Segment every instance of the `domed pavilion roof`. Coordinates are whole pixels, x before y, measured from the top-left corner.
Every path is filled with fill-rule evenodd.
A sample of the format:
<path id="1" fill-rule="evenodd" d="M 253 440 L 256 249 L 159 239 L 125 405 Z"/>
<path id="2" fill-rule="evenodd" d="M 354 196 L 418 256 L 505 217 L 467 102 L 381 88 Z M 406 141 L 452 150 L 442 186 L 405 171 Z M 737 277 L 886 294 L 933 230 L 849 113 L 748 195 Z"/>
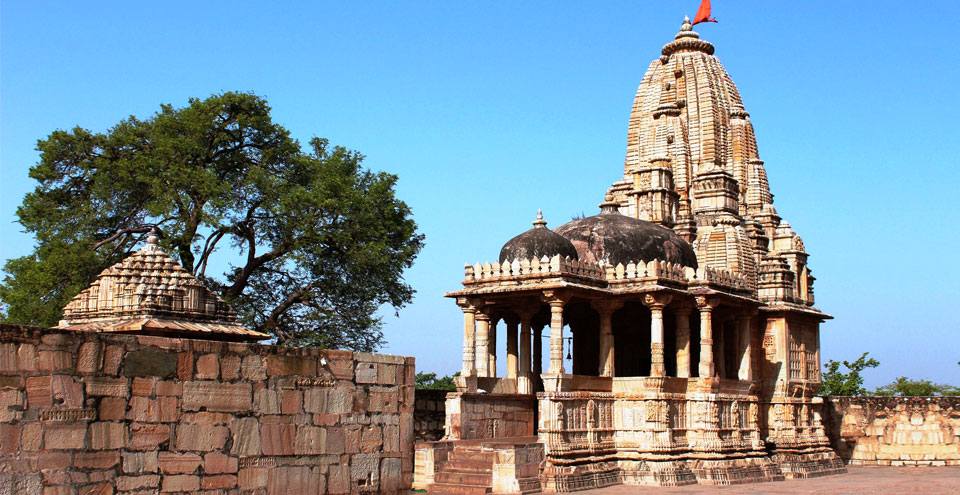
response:
<path id="1" fill-rule="evenodd" d="M 620 214 L 617 209 L 618 205 L 609 194 L 601 205 L 601 214 L 572 221 L 557 228 L 556 233 L 569 240 L 576 249 L 581 262 L 601 262 L 614 265 L 632 262 L 659 260 L 696 268 L 698 266 L 696 256 L 691 246 L 673 231 L 659 225 Z"/>
<path id="2" fill-rule="evenodd" d="M 538 210 L 537 217 L 533 224 L 533 228 L 509 240 L 501 249 L 499 259 L 501 263 L 507 261 L 546 257 L 551 258 L 556 255 L 563 257 L 569 257 L 574 260 L 578 259 L 578 253 L 573 244 L 567 239 L 551 230 L 546 228 L 547 221 L 543 220 L 542 212 Z"/>

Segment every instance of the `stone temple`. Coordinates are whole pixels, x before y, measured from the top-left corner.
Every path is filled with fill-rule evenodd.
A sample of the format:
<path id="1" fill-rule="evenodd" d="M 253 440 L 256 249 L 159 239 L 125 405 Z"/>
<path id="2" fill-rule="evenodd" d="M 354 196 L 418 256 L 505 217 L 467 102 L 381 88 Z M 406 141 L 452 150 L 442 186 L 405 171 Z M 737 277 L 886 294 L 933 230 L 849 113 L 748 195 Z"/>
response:
<path id="1" fill-rule="evenodd" d="M 820 380 L 819 324 L 831 317 L 814 307 L 813 278 L 802 240 L 777 213 L 750 119 L 735 85 L 715 55 L 713 45 L 701 39 L 686 19 L 674 40 L 666 44 L 641 81 L 630 113 L 624 175 L 608 189 L 597 214 L 550 229 L 539 213 L 532 229 L 508 240 L 494 262 L 466 266 L 462 289 L 446 294 L 460 305 L 464 316 L 463 365 L 457 391 L 447 396 L 445 435 L 442 441 L 417 444 L 415 486 L 439 493 L 494 493 L 566 492 L 622 483 L 672 486 L 697 483 L 713 485 L 798 478 L 843 472 L 843 464 L 829 445 L 822 421 L 822 399 L 816 396 Z M 505 342 L 506 376 L 497 376 L 498 341 Z M 542 339 L 548 339 L 549 366 L 542 370 Z"/>

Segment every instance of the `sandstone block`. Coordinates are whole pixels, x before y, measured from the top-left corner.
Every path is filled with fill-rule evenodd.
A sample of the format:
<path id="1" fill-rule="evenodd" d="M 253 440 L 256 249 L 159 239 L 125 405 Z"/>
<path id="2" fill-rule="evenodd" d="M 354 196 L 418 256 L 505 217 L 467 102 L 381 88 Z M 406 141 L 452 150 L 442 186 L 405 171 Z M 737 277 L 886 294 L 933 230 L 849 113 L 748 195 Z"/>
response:
<path id="1" fill-rule="evenodd" d="M 355 373 L 355 380 L 357 384 L 373 384 L 377 383 L 378 377 L 377 364 L 369 362 L 360 362 L 356 364 Z"/>
<path id="2" fill-rule="evenodd" d="M 71 371 L 75 369 L 73 359 L 73 355 L 69 352 L 57 350 L 40 350 L 36 359 L 37 369 L 45 371 Z M 28 352 L 25 356 L 21 356 L 21 362 L 35 360 Z"/>
<path id="3" fill-rule="evenodd" d="M 146 397 L 132 397 L 129 402 L 129 409 L 127 412 L 126 417 L 128 420 L 140 422 L 161 422 L 161 414 L 159 401 Z"/>
<path id="4" fill-rule="evenodd" d="M 0 453 L 7 454 L 15 454 L 20 448 L 20 430 L 18 425 L 14 424 L 8 424 L 4 423 L 0 425 Z"/>
<path id="5" fill-rule="evenodd" d="M 268 483 L 268 494 L 274 494 L 278 495 L 287 494 L 311 494 L 320 493 L 320 476 L 318 472 L 306 466 L 298 466 L 296 467 L 280 467 L 270 471 Z"/>
<path id="6" fill-rule="evenodd" d="M 195 424 L 221 424 L 226 425 L 232 422 L 235 416 L 225 413 L 208 412 L 204 411 L 202 412 L 184 414 L 182 422 L 186 423 Z"/>
<path id="7" fill-rule="evenodd" d="M 72 376 L 62 375 L 53 375 L 51 378 L 51 385 L 52 403 L 55 405 L 68 408 L 77 408 L 82 407 L 84 403 L 83 388 L 81 384 L 76 382 Z"/>
<path id="8" fill-rule="evenodd" d="M 183 352 L 177 354 L 177 363 L 176 376 L 182 381 L 190 380 L 193 378 L 194 366 L 194 354 L 191 352 Z"/>
<path id="9" fill-rule="evenodd" d="M 122 471 L 125 473 L 154 473 L 158 472 L 158 451 L 148 451 L 146 452 L 122 452 Z"/>
<path id="10" fill-rule="evenodd" d="M 224 474 L 237 473 L 238 469 L 238 460 L 234 457 L 230 457 L 218 452 L 210 452 L 212 453 L 205 454 L 203 464 L 205 474 Z"/>
<path id="11" fill-rule="evenodd" d="M 108 345 L 104 351 L 103 372 L 106 375 L 115 376 L 118 374 L 120 363 L 122 359 L 124 350 L 123 351 L 123 346 L 117 345 Z"/>
<path id="12" fill-rule="evenodd" d="M 380 483 L 379 487 L 382 492 L 389 493 L 399 492 L 402 486 L 401 458 L 385 458 L 381 460 Z"/>
<path id="13" fill-rule="evenodd" d="M 377 367 L 378 375 L 377 383 L 381 385 L 395 385 L 397 382 L 397 373 L 398 365 L 382 364 Z"/>
<path id="14" fill-rule="evenodd" d="M 267 357 L 267 373 L 271 376 L 283 376 L 287 375 L 308 376 L 316 376 L 317 372 L 317 358 L 312 356 L 282 356 L 272 355 Z"/>
<path id="15" fill-rule="evenodd" d="M 74 490 L 72 486 L 66 485 L 61 485 L 57 486 L 47 486 L 43 488 L 43 495 L 74 495 Z"/>
<path id="16" fill-rule="evenodd" d="M 83 449 L 86 447 L 87 431 L 87 425 L 82 423 L 52 423 L 46 425 L 44 433 L 44 449 L 48 450 L 65 449 Z"/>
<path id="17" fill-rule="evenodd" d="M 325 429 L 326 435 L 324 446 L 324 454 L 333 454 L 338 455 L 346 452 L 346 439 L 345 432 L 343 427 L 330 427 Z"/>
<path id="18" fill-rule="evenodd" d="M 273 469 L 261 467 L 253 467 L 249 468 L 243 468 L 238 471 L 238 486 L 241 491 L 250 491 L 266 487 L 268 483 L 269 473 Z"/>
<path id="19" fill-rule="evenodd" d="M 79 452 L 74 454 L 73 465 L 79 469 L 108 469 L 120 464 L 120 454 L 117 452 Z"/>
<path id="20" fill-rule="evenodd" d="M 24 394 L 19 390 L 0 390 L 0 422 L 9 422 L 20 419 L 24 405 Z"/>
<path id="21" fill-rule="evenodd" d="M 83 374 L 91 374 L 96 372 L 100 369 L 101 345 L 97 342 L 86 342 L 80 346 L 77 363 L 77 372 Z"/>
<path id="22" fill-rule="evenodd" d="M 361 440 L 360 451 L 366 453 L 372 453 L 381 451 L 383 441 L 382 440 L 382 435 L 381 428 L 375 425 L 371 425 L 364 428 L 361 433 Z"/>
<path id="23" fill-rule="evenodd" d="M 98 419 L 104 421 L 119 420 L 125 417 L 125 414 L 127 406 L 127 400 L 124 398 L 105 397 L 100 400 L 98 412 Z"/>
<path id="24" fill-rule="evenodd" d="M 51 380 L 51 376 L 42 376 L 38 377 L 28 377 L 26 380 L 26 391 L 28 407 L 33 408 L 47 407 L 52 405 Z"/>
<path id="25" fill-rule="evenodd" d="M 183 409 L 187 411 L 195 411 L 203 409 L 210 411 L 232 412 L 249 411 L 252 405 L 252 389 L 250 384 L 244 383 L 233 384 L 197 381 L 190 381 L 183 384 Z"/>
<path id="26" fill-rule="evenodd" d="M 199 477 L 194 475 L 166 475 L 162 477 L 161 492 L 194 492 L 199 489 Z"/>
<path id="27" fill-rule="evenodd" d="M 309 413 L 325 413 L 328 395 L 330 389 L 322 388 L 311 388 L 304 391 L 304 410 Z"/>
<path id="28" fill-rule="evenodd" d="M 230 454 L 232 455 L 256 457 L 261 455 L 261 441 L 259 425 L 258 421 L 254 418 L 242 418 L 233 421 L 230 425 L 230 430 L 232 434 L 233 443 Z"/>
<path id="29" fill-rule="evenodd" d="M 336 414 L 317 413 L 313 415 L 313 423 L 318 426 L 336 426 L 339 422 L 340 416 Z"/>
<path id="30" fill-rule="evenodd" d="M 94 450 L 110 450 L 124 448 L 127 443 L 127 428 L 125 424 L 113 422 L 95 422 L 90 424 L 89 428 L 90 448 Z"/>
<path id="31" fill-rule="evenodd" d="M 33 371 L 38 369 L 38 361 L 39 357 L 35 345 L 25 343 L 20 345 L 17 351 L 18 365 L 19 369 L 25 371 Z M 49 366 L 43 369 L 51 369 Z"/>
<path id="32" fill-rule="evenodd" d="M 318 455 L 324 453 L 324 448 L 326 433 L 324 429 L 318 427 L 308 426 L 299 426 L 296 431 L 296 436 L 294 444 L 294 455 Z"/>
<path id="33" fill-rule="evenodd" d="M 187 474 L 194 473 L 202 463 L 202 459 L 199 455 L 188 453 L 181 454 L 163 451 L 158 453 L 158 466 L 161 473 L 168 474 Z"/>
<path id="34" fill-rule="evenodd" d="M 9 372 L 11 373 L 20 371 L 19 362 L 17 351 L 18 347 L 17 344 L 11 343 L 0 344 L 0 372 Z"/>
<path id="35" fill-rule="evenodd" d="M 215 354 L 204 354 L 197 359 L 196 366 L 195 378 L 202 380 L 215 380 L 219 378 L 219 357 Z"/>
<path id="36" fill-rule="evenodd" d="M 240 375 L 241 360 L 239 356 L 229 355 L 220 357 L 220 371 L 222 379 L 225 380 L 230 381 L 238 379 Z"/>
<path id="37" fill-rule="evenodd" d="M 262 415 L 269 414 L 280 414 L 280 403 L 278 399 L 277 391 L 269 389 L 263 389 L 255 391 L 253 410 Z"/>
<path id="38" fill-rule="evenodd" d="M 351 481 L 352 485 L 359 487 L 360 491 L 379 491 L 379 462 L 380 458 L 379 454 L 370 453 L 368 454 L 356 454 L 351 456 Z"/>
<path id="39" fill-rule="evenodd" d="M 229 489 L 237 487 L 237 475 L 219 475 L 217 476 L 204 476 L 201 480 L 201 488 L 206 490 L 215 489 Z"/>
<path id="40" fill-rule="evenodd" d="M 24 423 L 21 434 L 20 449 L 24 451 L 36 451 L 42 449 L 43 433 L 42 424 L 35 422 L 28 423 Z"/>
<path id="41" fill-rule="evenodd" d="M 153 395 L 154 388 L 157 381 L 156 378 L 150 377 L 145 378 L 143 377 L 134 377 L 132 381 L 131 388 L 132 394 L 135 396 L 149 396 Z"/>
<path id="42" fill-rule="evenodd" d="M 222 449 L 226 442 L 229 432 L 227 427 L 201 424 L 178 424 L 176 431 L 176 446 L 177 450 L 193 451 L 212 451 Z"/>
<path id="43" fill-rule="evenodd" d="M 182 396 L 182 384 L 178 382 L 161 380 L 156 383 L 156 394 L 159 396 Z"/>
<path id="44" fill-rule="evenodd" d="M 287 424 L 262 424 L 260 428 L 263 455 L 270 456 L 293 455 L 294 451 L 294 442 L 296 431 L 296 426 Z"/>
<path id="45" fill-rule="evenodd" d="M 70 467 L 71 462 L 69 453 L 63 452 L 49 452 L 41 454 L 38 460 L 38 468 L 41 470 L 64 470 Z"/>
<path id="46" fill-rule="evenodd" d="M 263 357 L 255 355 L 244 356 L 241 365 L 241 373 L 243 377 L 248 380 L 255 381 L 266 379 L 266 368 Z"/>
<path id="47" fill-rule="evenodd" d="M 281 414 L 287 415 L 298 414 L 302 412 L 303 392 L 298 390 L 283 390 L 281 393 Z"/>
<path id="48" fill-rule="evenodd" d="M 147 451 L 159 449 L 161 445 L 169 444 L 170 439 L 170 427 L 162 424 L 152 424 L 134 423 L 130 425 L 131 437 L 127 448 L 131 450 L 143 450 Z"/>
<path id="49" fill-rule="evenodd" d="M 156 488 L 159 486 L 160 480 L 160 475 L 143 475 L 141 476 L 121 476 L 117 478 L 117 490 L 122 491 L 130 491 L 143 489 Z"/>
<path id="50" fill-rule="evenodd" d="M 180 400 L 176 397 L 160 397 L 157 401 L 160 407 L 160 422 L 174 422 L 178 420 L 180 416 Z"/>
<path id="51" fill-rule="evenodd" d="M 84 379 L 87 395 L 94 396 L 127 397 L 129 394 L 129 384 L 127 378 L 116 378 L 91 376 Z"/>
<path id="52" fill-rule="evenodd" d="M 327 484 L 328 493 L 331 495 L 345 495 L 350 493 L 351 489 L 351 473 L 350 466 L 343 464 L 338 464 L 334 465 L 330 465 L 328 469 Z"/>
<path id="53" fill-rule="evenodd" d="M 113 495 L 114 491 L 112 485 L 108 483 L 102 483 L 95 485 L 90 485 L 79 488 L 78 495 Z"/>

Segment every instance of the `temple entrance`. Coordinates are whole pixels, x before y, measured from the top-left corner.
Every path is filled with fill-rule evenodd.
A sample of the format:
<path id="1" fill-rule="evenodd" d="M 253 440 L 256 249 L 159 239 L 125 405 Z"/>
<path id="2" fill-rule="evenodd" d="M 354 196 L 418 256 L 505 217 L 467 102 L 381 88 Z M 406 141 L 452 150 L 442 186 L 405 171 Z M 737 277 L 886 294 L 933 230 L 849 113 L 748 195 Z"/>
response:
<path id="1" fill-rule="evenodd" d="M 641 303 L 636 301 L 629 301 L 613 314 L 612 324 L 614 339 L 614 358 L 615 366 L 614 377 L 649 376 L 651 367 L 651 335 L 650 331 L 651 317 L 650 310 Z"/>

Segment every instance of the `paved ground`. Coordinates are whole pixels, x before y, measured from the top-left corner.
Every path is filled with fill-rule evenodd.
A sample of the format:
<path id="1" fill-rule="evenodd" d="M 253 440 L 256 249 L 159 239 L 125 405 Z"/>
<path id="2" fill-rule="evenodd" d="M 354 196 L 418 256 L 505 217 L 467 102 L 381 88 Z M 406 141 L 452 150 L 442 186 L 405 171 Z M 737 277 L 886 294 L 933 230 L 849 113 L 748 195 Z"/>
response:
<path id="1" fill-rule="evenodd" d="M 629 486 L 622 485 L 580 492 L 576 494 L 613 495 L 620 495 L 716 493 L 726 495 L 748 494 L 752 495 L 773 494 L 815 494 L 828 493 L 834 495 L 857 494 L 909 494 L 913 495 L 938 494 L 960 494 L 960 466 L 942 467 L 876 467 L 848 466 L 848 473 L 844 474 L 803 480 L 791 480 L 780 482 L 757 483 L 719 487 L 696 485 L 672 488 Z"/>

